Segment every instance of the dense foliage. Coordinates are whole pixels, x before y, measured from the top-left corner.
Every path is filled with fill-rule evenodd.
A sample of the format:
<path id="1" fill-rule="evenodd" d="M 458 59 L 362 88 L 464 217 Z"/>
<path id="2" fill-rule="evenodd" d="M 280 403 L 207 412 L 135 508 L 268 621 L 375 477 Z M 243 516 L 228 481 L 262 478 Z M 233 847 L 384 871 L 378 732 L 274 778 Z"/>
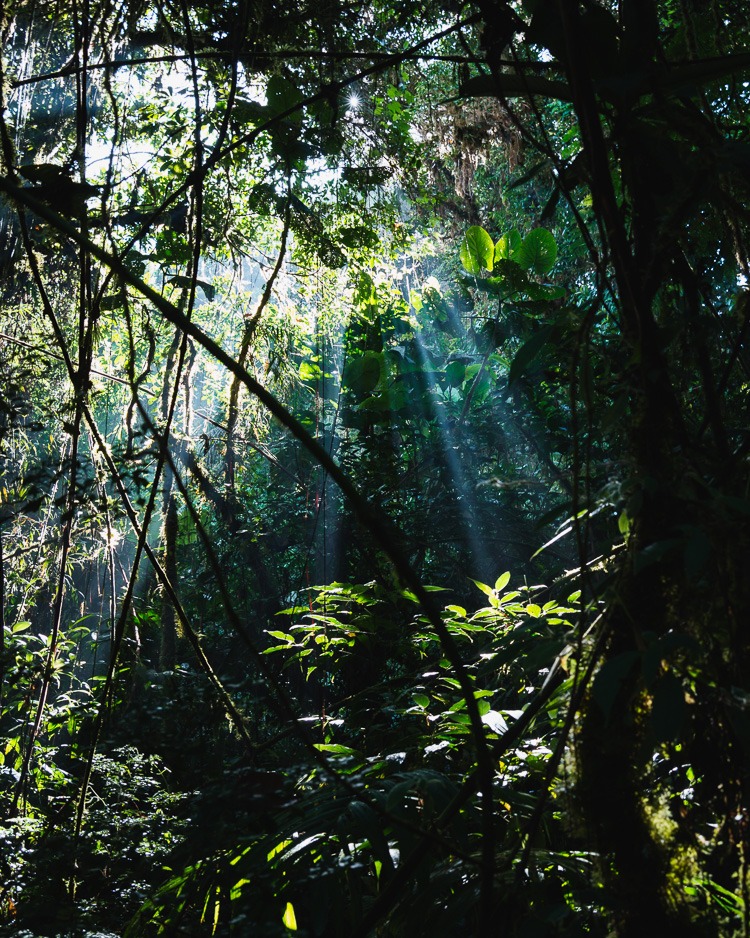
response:
<path id="1" fill-rule="evenodd" d="M 748 352 L 748 13 L 741 1 L 482 0 L 472 3 L 285 4 L 20 0 L 4 3 L 0 20 L 0 466 L 0 933 L 24 935 L 370 935 L 667 936 L 750 935 L 750 800 Z"/>

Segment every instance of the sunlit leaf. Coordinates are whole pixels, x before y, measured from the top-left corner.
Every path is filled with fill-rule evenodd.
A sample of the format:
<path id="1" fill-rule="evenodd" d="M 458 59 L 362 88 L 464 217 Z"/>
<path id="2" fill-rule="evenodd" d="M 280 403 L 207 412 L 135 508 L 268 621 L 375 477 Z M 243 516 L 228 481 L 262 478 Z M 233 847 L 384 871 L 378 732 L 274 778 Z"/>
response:
<path id="1" fill-rule="evenodd" d="M 350 756 L 355 756 L 359 757 L 360 755 L 356 750 L 341 744 L 333 744 L 317 743 L 313 745 L 319 751 L 337 755 Z"/>
<path id="2" fill-rule="evenodd" d="M 295 912 L 292 902 L 287 902 L 282 918 L 283 924 L 291 931 L 297 931 L 298 929 Z"/>
<path id="3" fill-rule="evenodd" d="M 483 271 L 491 272 L 493 268 L 494 254 L 495 248 L 492 239 L 485 229 L 479 226 L 471 226 L 466 232 L 460 247 L 460 259 L 465 269 L 471 274 L 478 275 Z"/>
<path id="4" fill-rule="evenodd" d="M 495 594 L 492 588 L 486 584 L 480 582 L 474 579 L 470 579 L 483 593 L 489 597 L 493 597 Z"/>
<path id="5" fill-rule="evenodd" d="M 498 577 L 494 585 L 494 590 L 498 593 L 506 587 L 510 580 L 511 576 L 510 572 L 507 571 Z"/>
<path id="6" fill-rule="evenodd" d="M 513 252 L 517 250 L 521 245 L 522 239 L 520 232 L 514 228 L 502 236 L 498 241 L 495 246 L 494 256 L 495 262 L 502 259 L 511 259 Z"/>

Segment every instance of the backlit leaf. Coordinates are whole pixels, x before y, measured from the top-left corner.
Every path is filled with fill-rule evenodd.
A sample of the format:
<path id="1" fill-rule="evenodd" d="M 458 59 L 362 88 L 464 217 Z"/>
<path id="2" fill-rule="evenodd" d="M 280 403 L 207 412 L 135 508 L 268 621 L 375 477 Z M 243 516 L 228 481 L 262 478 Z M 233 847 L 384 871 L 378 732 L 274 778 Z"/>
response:
<path id="1" fill-rule="evenodd" d="M 495 249 L 492 239 L 485 229 L 479 226 L 471 226 L 466 232 L 460 247 L 460 259 L 465 269 L 471 274 L 478 275 L 483 271 L 492 272 Z"/>
<path id="2" fill-rule="evenodd" d="M 494 589 L 498 593 L 505 588 L 510 580 L 511 575 L 510 572 L 506 571 L 498 577 L 494 585 Z"/>
<path id="3" fill-rule="evenodd" d="M 496 262 L 502 259 L 511 259 L 513 252 L 519 248 L 522 242 L 521 233 L 516 229 L 512 229 L 500 238 L 495 246 L 494 258 Z"/>
<path id="4" fill-rule="evenodd" d="M 298 928 L 294 908 L 292 902 L 287 902 L 285 910 L 282 919 L 284 925 L 291 931 L 297 931 Z"/>
<path id="5" fill-rule="evenodd" d="M 512 259 L 526 269 L 537 275 L 543 275 L 549 272 L 556 262 L 558 249 L 554 237 L 546 228 L 536 228 L 527 234 L 521 244 L 513 253 Z"/>

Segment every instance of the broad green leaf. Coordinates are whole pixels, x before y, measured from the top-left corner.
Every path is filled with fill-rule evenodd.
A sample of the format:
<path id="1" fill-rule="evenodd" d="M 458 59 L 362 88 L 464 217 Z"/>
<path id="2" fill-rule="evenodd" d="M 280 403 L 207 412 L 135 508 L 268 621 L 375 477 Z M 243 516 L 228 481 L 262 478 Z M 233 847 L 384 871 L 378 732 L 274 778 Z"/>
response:
<path id="1" fill-rule="evenodd" d="M 512 259 L 526 269 L 537 275 L 543 275 L 549 272 L 556 262 L 558 250 L 554 237 L 546 228 L 536 228 L 527 234 L 520 246 L 514 251 Z"/>
<path id="2" fill-rule="evenodd" d="M 299 370 L 300 379 L 303 381 L 316 380 L 321 377 L 322 373 L 319 366 L 304 361 L 300 363 Z"/>
<path id="3" fill-rule="evenodd" d="M 395 413 L 406 407 L 409 401 L 406 386 L 402 383 L 398 382 L 382 390 L 378 395 L 367 398 L 358 405 L 358 410 L 371 411 L 378 413 Z"/>
<path id="4" fill-rule="evenodd" d="M 518 229 L 512 229 L 499 239 L 495 246 L 494 258 L 496 262 L 502 259 L 511 259 L 514 251 L 518 249 L 522 242 L 522 238 Z"/>
<path id="5" fill-rule="evenodd" d="M 302 101 L 302 96 L 297 86 L 283 76 L 273 75 L 269 80 L 266 91 L 268 107 L 273 114 L 281 113 L 293 107 Z M 300 110 L 292 115 L 290 115 L 285 119 L 300 121 L 302 116 Z"/>
<path id="6" fill-rule="evenodd" d="M 526 613 L 535 618 L 539 618 L 542 614 L 542 610 L 540 606 L 533 603 L 531 603 L 526 606 Z"/>
<path id="7" fill-rule="evenodd" d="M 417 705 L 425 710 L 429 705 L 430 700 L 428 696 L 423 694 L 413 694 L 412 698 Z"/>
<path id="8" fill-rule="evenodd" d="M 492 272 L 495 247 L 492 239 L 485 229 L 479 226 L 471 226 L 466 233 L 460 247 L 460 259 L 465 269 L 471 274 L 478 275 L 483 271 Z"/>
<path id="9" fill-rule="evenodd" d="M 380 380 L 382 356 L 374 351 L 367 351 L 360 357 L 350 360 L 344 369 L 343 381 L 344 385 L 360 397 L 373 391 Z"/>
<path id="10" fill-rule="evenodd" d="M 458 387 L 463 383 L 466 373 L 466 365 L 460 361 L 452 361 L 447 366 L 445 372 L 448 384 L 454 387 Z"/>

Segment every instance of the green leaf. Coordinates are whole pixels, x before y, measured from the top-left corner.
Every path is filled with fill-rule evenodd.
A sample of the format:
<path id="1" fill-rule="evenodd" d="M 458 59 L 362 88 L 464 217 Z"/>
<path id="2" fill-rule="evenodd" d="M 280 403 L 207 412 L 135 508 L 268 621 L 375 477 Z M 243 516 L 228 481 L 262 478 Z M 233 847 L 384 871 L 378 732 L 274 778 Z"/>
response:
<path id="1" fill-rule="evenodd" d="M 429 706 L 430 700 L 428 696 L 423 694 L 413 694 L 412 698 L 417 705 L 423 709 L 425 709 Z"/>
<path id="2" fill-rule="evenodd" d="M 526 613 L 534 618 L 538 618 L 542 615 L 542 610 L 540 606 L 533 603 L 531 603 L 526 606 Z"/>
<path id="3" fill-rule="evenodd" d="M 293 905 L 291 902 L 287 902 L 282 918 L 283 924 L 291 931 L 297 931 L 298 926 L 297 925 L 295 913 Z"/>
<path id="4" fill-rule="evenodd" d="M 361 357 L 350 360 L 344 369 L 343 384 L 358 396 L 362 396 L 368 394 L 374 390 L 380 379 L 382 359 L 382 355 L 373 351 L 367 351 Z"/>
<path id="5" fill-rule="evenodd" d="M 498 593 L 506 587 L 510 580 L 511 576 L 510 572 L 505 572 L 498 577 L 494 585 L 494 590 Z"/>
<path id="6" fill-rule="evenodd" d="M 322 752 L 330 753 L 336 755 L 360 757 L 360 755 L 356 750 L 341 744 L 327 744 L 320 743 L 314 744 L 314 748 Z"/>
<path id="7" fill-rule="evenodd" d="M 299 370 L 300 379 L 303 381 L 316 380 L 321 377 L 322 373 L 319 366 L 304 361 L 300 363 Z"/>
<path id="8" fill-rule="evenodd" d="M 492 239 L 485 229 L 479 226 L 471 226 L 466 233 L 460 247 L 460 259 L 465 269 L 471 274 L 478 275 L 483 271 L 492 272 L 495 247 Z"/>
<path id="9" fill-rule="evenodd" d="M 266 96 L 269 110 L 274 114 L 282 113 L 299 104 L 302 100 L 302 96 L 296 85 L 281 75 L 273 75 L 269 80 L 266 91 Z M 286 117 L 287 120 L 301 121 L 301 111 Z"/>
<path id="10" fill-rule="evenodd" d="M 494 597 L 495 593 L 493 589 L 488 585 L 476 580 L 472 579 L 471 580 L 483 593 L 489 597 Z"/>
<path id="11" fill-rule="evenodd" d="M 452 361 L 447 366 L 445 372 L 448 384 L 454 387 L 460 386 L 464 381 L 466 373 L 466 365 L 460 361 Z"/>
<path id="12" fill-rule="evenodd" d="M 496 262 L 502 259 L 509 260 L 522 243 L 522 238 L 518 229 L 512 229 L 500 238 L 495 246 L 494 258 Z"/>
<path id="13" fill-rule="evenodd" d="M 522 267 L 538 275 L 543 275 L 549 272 L 556 262 L 558 250 L 554 237 L 546 228 L 536 228 L 527 234 L 521 244 L 513 253 L 512 259 Z"/>

